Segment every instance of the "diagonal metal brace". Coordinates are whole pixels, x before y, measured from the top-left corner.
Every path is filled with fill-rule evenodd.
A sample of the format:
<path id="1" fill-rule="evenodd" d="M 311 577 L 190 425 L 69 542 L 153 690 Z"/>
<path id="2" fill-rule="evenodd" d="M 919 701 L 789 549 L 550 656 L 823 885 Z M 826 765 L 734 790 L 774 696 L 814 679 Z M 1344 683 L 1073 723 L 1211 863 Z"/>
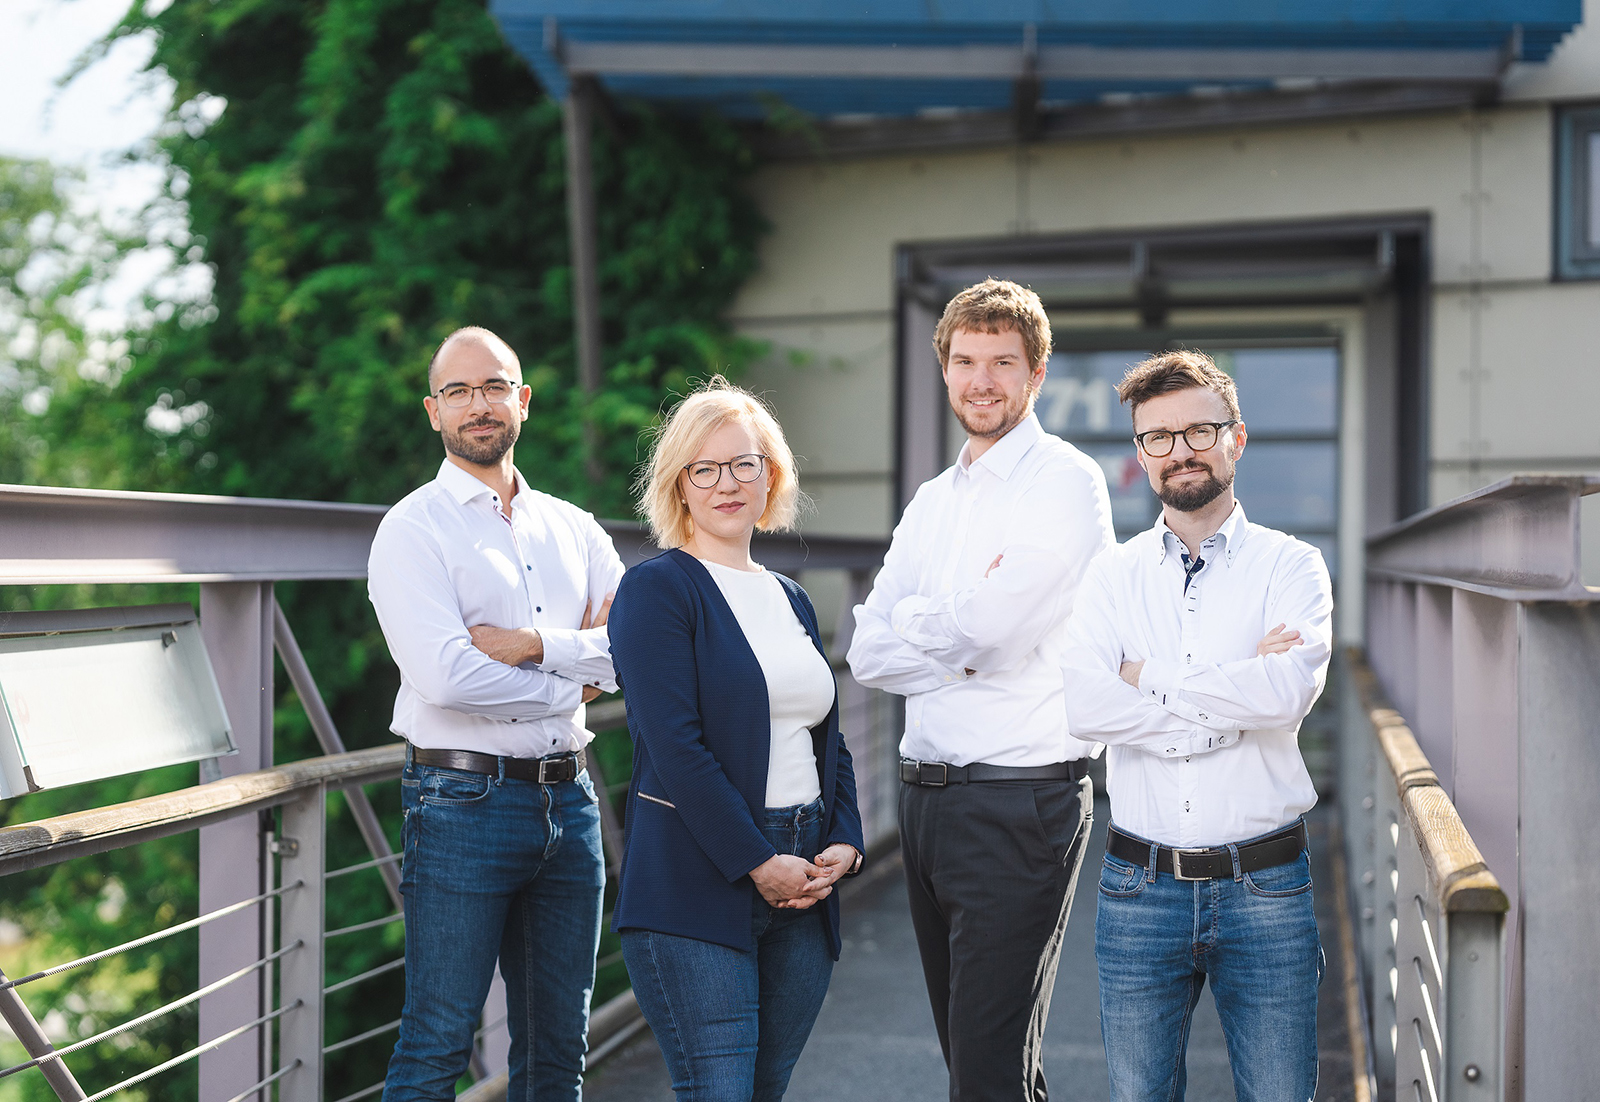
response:
<path id="1" fill-rule="evenodd" d="M 54 1053 L 54 1047 L 13 986 L 0 990 L 0 1016 L 22 1044 L 31 1058 L 37 1059 Z M 58 1098 L 65 1102 L 82 1102 L 87 1096 L 61 1058 L 46 1059 L 39 1068 Z M 0 982 L 6 978 L 0 969 Z"/>
<path id="2" fill-rule="evenodd" d="M 346 749 L 279 603 L 274 598 L 274 644 L 325 754 L 331 755 L 345 753 Z M 392 856 L 393 851 L 369 800 L 361 788 L 352 786 L 342 790 L 355 822 L 374 859 Z M 378 867 L 392 901 L 397 909 L 404 910 L 400 889 L 400 868 L 391 861 Z"/>

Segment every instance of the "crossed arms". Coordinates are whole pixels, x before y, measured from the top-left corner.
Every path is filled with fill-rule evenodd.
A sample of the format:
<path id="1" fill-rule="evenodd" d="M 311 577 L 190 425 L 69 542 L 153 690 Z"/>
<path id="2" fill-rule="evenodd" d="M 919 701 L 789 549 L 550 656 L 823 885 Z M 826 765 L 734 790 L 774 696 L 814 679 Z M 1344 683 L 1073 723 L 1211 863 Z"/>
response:
<path id="1" fill-rule="evenodd" d="M 1069 730 L 1077 738 L 1133 747 L 1166 758 L 1208 753 L 1234 744 L 1249 730 L 1293 730 L 1302 721 L 1321 689 L 1331 651 L 1331 602 L 1326 571 L 1319 560 L 1299 562 L 1279 572 L 1268 592 L 1267 613 L 1277 626 L 1266 634 L 1249 657 L 1217 663 L 1183 663 L 1174 658 L 1135 654 L 1128 643 L 1130 618 L 1140 611 L 1119 607 L 1113 585 L 1116 556 L 1104 556 L 1091 565 L 1080 592 L 1063 663 Z"/>

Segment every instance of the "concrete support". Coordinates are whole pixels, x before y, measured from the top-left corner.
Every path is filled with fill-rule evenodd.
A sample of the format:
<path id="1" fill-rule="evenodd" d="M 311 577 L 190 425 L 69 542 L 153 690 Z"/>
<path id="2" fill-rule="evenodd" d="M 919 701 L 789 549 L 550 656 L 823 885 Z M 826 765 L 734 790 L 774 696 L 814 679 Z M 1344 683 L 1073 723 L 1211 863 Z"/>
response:
<path id="1" fill-rule="evenodd" d="M 201 585 L 201 630 L 239 751 L 237 755 L 201 763 L 202 782 L 255 771 L 272 765 L 273 643 L 273 585 L 269 582 L 233 582 Z M 266 852 L 258 816 L 246 815 L 200 829 L 199 908 L 204 913 L 259 894 L 267 883 Z M 249 965 L 267 954 L 264 908 L 250 908 L 201 927 L 199 934 L 199 982 L 203 985 Z M 262 1029 L 245 1034 L 199 1057 L 199 1097 L 230 1099 L 261 1080 L 270 1070 L 263 1059 Z M 259 972 L 199 1001 L 199 1040 L 203 1043 L 266 1013 L 266 992 Z"/>
<path id="2" fill-rule="evenodd" d="M 898 363 L 898 407 L 896 411 L 896 497 L 894 515 L 897 519 L 920 485 L 947 467 L 945 455 L 945 427 L 950 415 L 939 363 L 931 342 L 939 316 L 934 309 L 907 294 L 900 307 Z"/>

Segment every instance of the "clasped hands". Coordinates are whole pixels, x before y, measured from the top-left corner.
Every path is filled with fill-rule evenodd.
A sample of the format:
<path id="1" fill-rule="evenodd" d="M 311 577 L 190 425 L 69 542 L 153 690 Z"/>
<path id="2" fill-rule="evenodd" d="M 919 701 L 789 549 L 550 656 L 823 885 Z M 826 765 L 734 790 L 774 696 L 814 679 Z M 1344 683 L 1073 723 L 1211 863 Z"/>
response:
<path id="1" fill-rule="evenodd" d="M 1286 630 L 1286 623 L 1280 623 L 1267 634 L 1258 644 L 1257 655 L 1263 657 L 1272 654 L 1283 653 L 1302 642 L 1300 631 L 1295 630 Z M 1133 687 L 1138 688 L 1144 660 L 1122 662 L 1119 672 L 1121 678 Z"/>
<path id="2" fill-rule="evenodd" d="M 779 909 L 807 909 L 831 894 L 834 885 L 854 864 L 858 853 L 854 847 L 843 843 L 836 843 L 829 846 L 811 862 L 795 855 L 777 854 L 752 870 L 749 875 L 768 904 Z"/>
<path id="3" fill-rule="evenodd" d="M 543 640 L 536 628 L 504 628 L 487 625 L 477 625 L 468 628 L 474 646 L 490 658 L 508 665 L 517 666 L 527 662 L 540 663 L 544 658 Z M 580 631 L 606 625 L 613 597 L 608 595 L 597 612 L 587 607 L 580 626 Z M 600 687 L 585 684 L 582 688 L 582 701 L 587 704 L 601 695 Z"/>

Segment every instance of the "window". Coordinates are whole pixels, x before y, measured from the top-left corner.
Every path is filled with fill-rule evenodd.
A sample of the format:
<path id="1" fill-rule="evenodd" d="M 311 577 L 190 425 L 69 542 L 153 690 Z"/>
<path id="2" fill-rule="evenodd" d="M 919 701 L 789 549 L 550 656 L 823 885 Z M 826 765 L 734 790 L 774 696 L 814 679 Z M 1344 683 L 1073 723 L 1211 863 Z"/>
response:
<path id="1" fill-rule="evenodd" d="M 1600 278 L 1600 106 L 1590 106 L 1558 110 L 1556 117 L 1556 277 L 1564 279 Z"/>

